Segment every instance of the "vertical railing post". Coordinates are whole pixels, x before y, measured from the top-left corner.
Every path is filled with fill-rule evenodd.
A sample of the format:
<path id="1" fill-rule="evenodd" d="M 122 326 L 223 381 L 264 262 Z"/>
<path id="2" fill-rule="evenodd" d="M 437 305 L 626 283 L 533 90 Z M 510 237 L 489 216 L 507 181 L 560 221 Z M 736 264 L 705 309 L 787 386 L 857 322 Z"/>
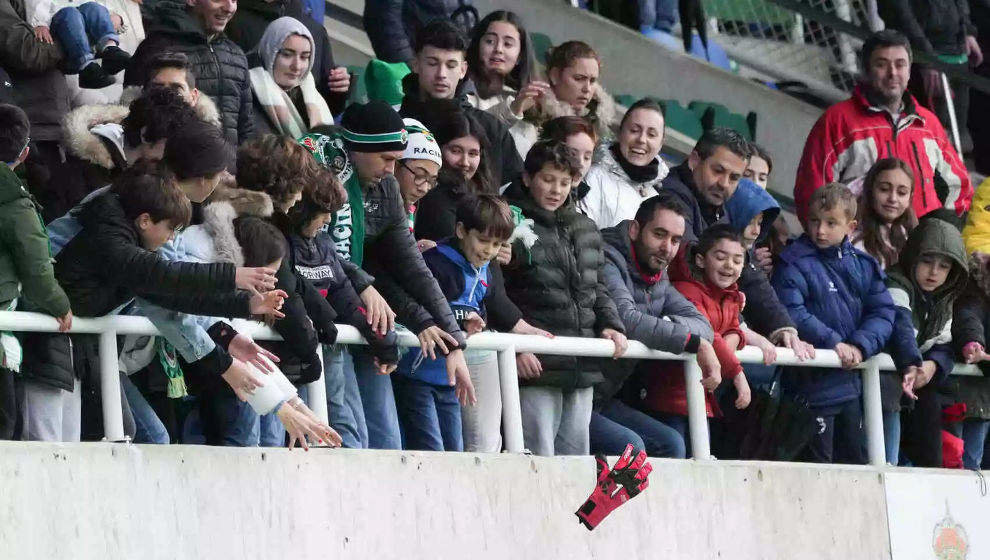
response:
<path id="1" fill-rule="evenodd" d="M 112 330 L 107 322 L 107 331 L 99 333 L 99 358 L 104 430 L 105 440 L 112 442 L 120 442 L 127 441 L 124 431 L 122 414 L 120 376 L 116 335 L 116 331 Z"/>
<path id="2" fill-rule="evenodd" d="M 323 351 L 323 345 L 321 344 L 316 351 L 321 364 L 321 373 L 318 379 L 306 385 L 307 391 L 307 404 L 318 418 L 329 425 L 328 406 L 325 381 L 326 367 Z"/>
<path id="3" fill-rule="evenodd" d="M 880 376 L 879 364 L 875 358 L 867 361 L 861 371 L 863 388 L 864 424 L 869 464 L 875 466 L 882 466 L 886 464 L 886 459 L 881 402 Z"/>
<path id="4" fill-rule="evenodd" d="M 504 440 L 506 450 L 511 453 L 522 453 L 524 449 L 524 444 L 519 390 L 515 354 L 515 348 L 511 346 L 498 351 L 498 366 L 501 390 Z"/>
<path id="5" fill-rule="evenodd" d="M 684 371 L 686 390 L 689 435 L 692 453 L 692 458 L 706 461 L 711 459 L 708 423 L 704 389 L 701 383 L 702 376 L 701 369 L 694 357 L 684 362 Z"/>

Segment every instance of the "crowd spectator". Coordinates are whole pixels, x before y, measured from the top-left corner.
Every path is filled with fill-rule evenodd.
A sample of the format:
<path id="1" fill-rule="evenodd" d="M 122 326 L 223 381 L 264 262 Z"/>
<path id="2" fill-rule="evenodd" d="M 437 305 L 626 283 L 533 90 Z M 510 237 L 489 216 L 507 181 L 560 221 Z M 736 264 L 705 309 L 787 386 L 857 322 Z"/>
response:
<path id="1" fill-rule="evenodd" d="M 304 3 L 299 0 L 239 0 L 237 10 L 225 29 L 226 35 L 246 53 L 255 50 L 270 23 L 283 17 L 291 17 L 302 23 L 309 32 L 313 41 L 311 65 L 311 71 L 317 91 L 322 95 L 333 114 L 340 114 L 344 110 L 351 83 L 351 78 L 346 68 L 336 65 L 329 37 L 325 27 L 307 12 Z"/>
<path id="2" fill-rule="evenodd" d="M 674 287 L 701 312 L 713 328 L 712 346 L 720 367 L 717 373 L 702 377 L 701 383 L 706 391 L 706 413 L 709 418 L 719 418 L 723 416 L 714 394 L 723 379 L 731 379 L 738 395 L 734 403 L 735 408 L 741 410 L 747 408 L 751 400 L 751 391 L 742 366 L 734 352 L 755 341 L 747 340 L 747 331 L 740 327 L 740 312 L 746 300 L 735 285 L 744 267 L 745 251 L 738 233 L 729 224 L 718 224 L 707 229 L 697 243 L 691 249 L 691 278 L 675 282 Z M 677 431 L 682 439 L 687 440 L 687 406 L 686 387 L 682 362 L 671 364 L 660 363 L 649 368 L 642 377 L 638 406 Z"/>
<path id="3" fill-rule="evenodd" d="M 468 402 L 475 400 L 463 354 L 465 338 L 435 280 L 429 272 L 410 232 L 398 185 L 393 174 L 406 146 L 406 134 L 402 118 L 386 103 L 375 101 L 349 106 L 342 119 L 340 135 L 304 139 L 303 143 L 322 164 L 332 167 L 347 192 L 349 203 L 334 216 L 331 228 L 339 254 L 356 266 L 366 266 L 381 294 L 376 290 L 364 294 L 370 284 L 367 274 L 350 267 L 348 274 L 360 287 L 362 298 L 369 310 L 369 321 L 382 333 L 394 317 L 418 335 L 422 349 L 433 358 L 438 351 L 446 356 L 449 381 L 461 386 Z M 346 379 L 352 370 L 363 407 L 365 427 L 358 426 L 364 447 L 394 449 L 402 446 L 392 387 L 389 378 L 377 373 L 383 370 L 364 349 L 355 349 L 336 351 L 331 367 L 344 368 Z"/>
<path id="4" fill-rule="evenodd" d="M 573 116 L 566 116 L 553 119 L 544 124 L 540 132 L 540 141 L 546 141 L 565 144 L 578 167 L 578 175 L 575 179 L 576 186 L 572 190 L 573 196 L 579 205 L 590 190 L 586 180 L 587 175 L 591 168 L 598 140 L 597 133 L 592 125 L 584 118 Z"/>
<path id="5" fill-rule="evenodd" d="M 487 111 L 497 116 L 509 127 L 522 119 L 523 113 L 533 106 L 536 98 L 545 94 L 549 89 L 549 84 L 536 79 L 536 63 L 531 40 L 520 17 L 512 11 L 498 10 L 483 18 L 473 31 L 467 53 L 468 76 L 474 89 L 465 88 L 466 99 L 473 107 Z"/>
<path id="6" fill-rule="evenodd" d="M 864 176 L 879 158 L 895 157 L 909 163 L 914 172 L 913 208 L 918 218 L 942 206 L 960 215 L 969 209 L 973 190 L 966 168 L 948 139 L 944 129 L 932 112 L 919 105 L 913 96 L 906 92 L 912 60 L 911 45 L 901 33 L 889 30 L 875 33 L 865 42 L 861 52 L 862 76 L 851 98 L 830 107 L 818 120 L 808 135 L 798 172 L 794 195 L 799 218 L 806 219 L 808 202 L 813 192 L 824 184 L 834 181 L 849 183 Z"/>
<path id="7" fill-rule="evenodd" d="M 300 137 L 314 127 L 333 124 L 333 116 L 324 98 L 318 91 L 312 74 L 314 47 L 313 37 L 305 26 L 297 20 L 286 16 L 276 20 L 267 27 L 257 47 L 259 65 L 252 67 L 249 73 L 254 102 L 255 131 L 259 134 L 272 133 L 294 139 Z"/>
<path id="8" fill-rule="evenodd" d="M 660 185 L 669 173 L 669 168 L 659 155 L 662 148 L 664 133 L 664 121 L 661 109 L 657 103 L 649 99 L 643 99 L 633 104 L 621 119 L 618 138 L 602 151 L 601 159 L 592 166 L 585 179 L 589 189 L 588 193 L 580 199 L 580 209 L 601 228 L 611 227 L 634 216 L 641 203 L 646 199 L 655 196 Z"/>
<path id="9" fill-rule="evenodd" d="M 463 84 L 467 71 L 466 53 L 468 46 L 467 41 L 461 31 L 449 21 L 439 20 L 429 23 L 420 30 L 416 37 L 416 55 L 411 64 L 412 73 L 404 77 L 402 82 L 405 93 L 400 110 L 402 116 L 416 119 L 436 129 L 429 116 L 435 100 L 456 100 L 463 108 L 463 112 L 474 117 L 483 128 L 490 146 L 490 160 L 492 164 L 492 175 L 498 185 L 509 182 L 521 172 L 522 166 L 507 126 L 494 115 L 472 107 L 464 97 Z"/>
<path id="10" fill-rule="evenodd" d="M 842 184 L 832 183 L 816 191 L 809 202 L 806 233 L 783 252 L 781 264 L 774 269 L 773 285 L 794 321 L 802 338 L 813 343 L 815 347 L 833 349 L 837 352 L 843 369 L 850 369 L 883 349 L 891 335 L 895 314 L 894 304 L 883 282 L 883 273 L 874 259 L 852 247 L 849 238 L 855 227 L 856 201 L 853 194 Z M 808 445 L 807 458 L 814 462 L 828 463 L 835 462 L 862 464 L 866 462 L 860 398 L 862 391 L 860 378 L 843 370 L 787 368 L 782 378 L 783 394 L 798 396 L 806 400 L 821 428 Z"/>
<path id="11" fill-rule="evenodd" d="M 954 226 L 938 218 L 929 217 L 911 231 L 897 264 L 888 267 L 886 282 L 896 310 L 893 332 L 888 343 L 888 349 L 902 378 L 902 384 L 890 384 L 882 396 L 886 409 L 897 412 L 902 392 L 914 400 L 913 406 L 901 411 L 901 416 L 885 426 L 885 445 L 891 445 L 887 449 L 887 462 L 898 465 L 898 450 L 902 448 L 906 457 L 914 466 L 935 468 L 943 465 L 941 433 L 942 427 L 942 409 L 939 389 L 952 371 L 955 357 L 952 342 L 953 303 L 965 289 L 969 272 L 966 252 L 961 235 Z M 900 445 L 900 434 L 903 421 L 904 445 Z"/>
<path id="12" fill-rule="evenodd" d="M 633 219 L 623 221 L 613 227 L 602 230 L 605 258 L 603 279 L 630 339 L 639 341 L 652 349 L 676 353 L 693 352 L 706 380 L 720 375 L 721 368 L 711 344 L 713 331 L 707 319 L 673 287 L 664 272 L 677 254 L 685 231 L 684 206 L 667 192 L 643 201 Z M 655 457 L 684 458 L 686 450 L 685 440 L 675 429 L 631 407 L 618 397 L 637 364 L 631 359 L 603 362 L 602 371 L 605 380 L 595 386 L 594 405 L 589 429 L 592 453 L 620 454 L 628 442 Z M 646 361 L 637 367 L 652 372 L 656 368 Z"/>
<path id="13" fill-rule="evenodd" d="M 398 181 L 404 204 L 408 214 L 410 231 L 414 231 L 418 202 L 437 186 L 440 170 L 444 162 L 443 155 L 434 135 L 421 123 L 414 119 L 403 119 L 408 136 L 406 149 L 396 169 L 395 176 Z M 424 246 L 420 244 L 421 251 Z"/>
<path id="14" fill-rule="evenodd" d="M 39 209 L 14 171 L 28 157 L 30 128 L 26 114 L 16 106 L 0 103 L 0 171 L 0 238 L 4 239 L 0 256 L 0 309 L 13 311 L 19 298 L 29 301 L 36 309 L 56 317 L 61 331 L 69 329 L 72 323 L 72 314 L 68 298 L 55 279 L 47 236 L 40 218 Z M 17 420 L 14 375 L 21 371 L 21 349 L 18 341 L 11 333 L 0 333 L 0 440 L 12 440 Z M 37 433 L 35 425 L 48 422 L 57 422 L 57 417 L 47 419 L 34 415 L 36 421 L 27 427 L 29 433 Z"/>
<path id="15" fill-rule="evenodd" d="M 773 161 L 766 149 L 754 142 L 750 144 L 750 150 L 751 154 L 746 169 L 743 174 L 743 177 L 749 179 L 760 187 L 764 189 L 768 188 L 769 177 L 772 172 L 773 166 Z"/>
<path id="16" fill-rule="evenodd" d="M 987 267 L 985 262 L 975 262 L 971 268 L 970 281 L 964 293 L 955 300 L 951 335 L 954 349 L 965 363 L 977 363 L 983 372 L 987 372 L 986 333 L 990 319 L 988 301 Z M 966 407 L 965 416 L 961 423 L 951 427 L 951 431 L 963 439 L 963 466 L 967 469 L 979 470 L 985 454 L 985 443 L 990 426 L 990 381 L 985 377 L 953 376 L 946 380 L 942 391 L 951 395 L 954 400 L 964 403 Z"/>
<path id="17" fill-rule="evenodd" d="M 235 0 L 196 0 L 183 8 L 168 2 L 159 2 L 151 9 L 154 25 L 133 55 L 132 62 L 125 75 L 125 86 L 143 85 L 148 82 L 148 63 L 154 57 L 164 52 L 178 52 L 186 55 L 196 77 L 197 86 L 201 93 L 213 98 L 220 110 L 222 126 L 228 141 L 238 145 L 254 135 L 254 126 L 247 59 L 241 48 L 224 35 L 224 29 L 238 7 Z"/>
<path id="18" fill-rule="evenodd" d="M 897 158 L 883 158 L 871 167 L 862 183 L 860 198 L 858 205 L 857 228 L 851 239 L 855 247 L 862 250 L 876 259 L 883 269 L 896 265 L 908 239 L 908 235 L 918 222 L 911 204 L 914 181 L 913 171 L 910 165 Z"/>
<path id="19" fill-rule="evenodd" d="M 476 23 L 469 18 L 453 17 L 466 11 L 461 7 L 470 7 L 470 0 L 368 0 L 364 6 L 363 23 L 377 58 L 393 63 L 404 62 L 411 65 L 416 54 L 415 40 L 421 28 L 436 20 L 464 21 L 461 32 L 467 34 Z"/>
<path id="20" fill-rule="evenodd" d="M 536 240 L 514 242 L 512 259 L 505 272 L 507 293 L 530 324 L 562 336 L 596 336 L 614 341 L 616 358 L 624 353 L 627 345 L 623 324 L 604 284 L 601 271 L 603 266 L 602 239 L 593 221 L 578 213 L 569 195 L 578 167 L 562 144 L 536 144 L 527 156 L 523 178 L 511 185 L 506 193 L 509 202 L 521 209 L 523 216 L 533 220 Z M 597 361 L 570 356 L 554 356 L 524 353 L 517 355 L 525 446 L 537 455 L 587 454 L 589 450 L 589 425 L 593 402 L 593 386 L 603 380 Z"/>
<path id="21" fill-rule="evenodd" d="M 511 132 L 520 155 L 524 155 L 538 138 L 542 127 L 547 121 L 562 116 L 578 116 L 586 118 L 595 128 L 598 138 L 605 142 L 614 137 L 619 118 L 617 106 L 612 98 L 601 85 L 599 78 L 601 63 L 599 55 L 588 44 L 578 41 L 568 41 L 552 49 L 547 57 L 546 73 L 551 90 L 535 97 L 536 103 L 524 113 L 524 119 L 513 125 Z"/>
<path id="22" fill-rule="evenodd" d="M 130 64 L 130 55 L 119 47 L 120 42 L 116 22 L 112 21 L 110 12 L 102 5 L 93 1 L 77 4 L 60 0 L 30 0 L 28 21 L 35 31 L 35 35 L 39 41 L 60 46 L 64 52 L 67 73 L 79 73 L 79 86 L 88 89 L 99 89 L 113 84 L 115 80 L 113 75 L 125 69 Z M 96 57 L 101 58 L 102 64 L 95 62 Z M 96 46 L 95 55 L 91 44 Z"/>

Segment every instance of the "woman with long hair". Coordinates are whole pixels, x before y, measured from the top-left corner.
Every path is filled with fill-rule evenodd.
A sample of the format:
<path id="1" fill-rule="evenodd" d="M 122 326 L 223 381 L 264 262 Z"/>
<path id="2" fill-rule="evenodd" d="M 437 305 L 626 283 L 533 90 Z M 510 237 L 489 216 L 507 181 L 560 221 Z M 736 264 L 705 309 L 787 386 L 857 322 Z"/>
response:
<path id="1" fill-rule="evenodd" d="M 910 165 L 897 158 L 886 158 L 880 160 L 871 167 L 864 179 L 858 207 L 858 229 L 854 234 L 852 240 L 854 246 L 863 250 L 872 256 L 885 268 L 895 265 L 910 233 L 918 222 L 911 205 L 914 181 L 914 175 Z"/>

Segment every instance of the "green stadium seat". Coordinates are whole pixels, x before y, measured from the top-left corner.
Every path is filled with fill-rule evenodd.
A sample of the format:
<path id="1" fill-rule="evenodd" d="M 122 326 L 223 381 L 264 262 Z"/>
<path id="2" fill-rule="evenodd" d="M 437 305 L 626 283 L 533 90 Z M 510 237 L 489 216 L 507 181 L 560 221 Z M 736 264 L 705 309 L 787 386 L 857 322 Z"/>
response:
<path id="1" fill-rule="evenodd" d="M 731 112 L 723 105 L 716 103 L 701 101 L 691 101 L 687 108 L 699 118 L 704 129 L 715 127 L 724 127 L 737 131 L 749 141 L 755 140 L 757 115 L 753 112 L 743 115 Z"/>
<path id="2" fill-rule="evenodd" d="M 530 32 L 530 37 L 537 61 L 545 67 L 547 62 L 547 54 L 553 43 L 549 36 L 538 32 Z"/>

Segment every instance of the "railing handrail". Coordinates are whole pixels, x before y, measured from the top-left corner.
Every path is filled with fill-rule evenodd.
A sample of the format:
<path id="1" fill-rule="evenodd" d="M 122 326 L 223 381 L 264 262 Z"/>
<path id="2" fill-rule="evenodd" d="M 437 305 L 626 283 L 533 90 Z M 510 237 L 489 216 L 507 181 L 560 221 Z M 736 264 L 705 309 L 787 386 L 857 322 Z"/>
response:
<path id="1" fill-rule="evenodd" d="M 468 348 L 497 351 L 502 399 L 504 441 L 508 452 L 523 451 L 523 438 L 515 353 L 520 352 L 607 358 L 613 356 L 614 346 L 611 340 L 592 338 L 568 337 L 548 338 L 534 335 L 482 332 L 469 338 Z M 99 356 L 102 392 L 107 395 L 120 393 L 117 342 L 117 334 L 161 336 L 150 320 L 139 316 L 113 315 L 96 318 L 74 318 L 70 333 L 100 335 Z M 678 360 L 685 362 L 684 372 L 687 391 L 687 407 L 691 446 L 695 459 L 710 460 L 707 419 L 700 370 L 692 354 L 675 354 L 654 350 L 637 341 L 630 341 L 628 350 L 620 359 Z M 882 353 L 869 358 L 855 368 L 861 372 L 863 383 L 864 421 L 870 465 L 883 466 L 885 457 L 882 420 L 879 371 L 896 371 L 892 357 Z M 0 331 L 29 332 L 58 332 L 58 324 L 53 317 L 39 313 L 0 311 Z M 777 358 L 772 365 L 837 368 L 841 365 L 835 350 L 817 349 L 815 358 L 800 361 L 790 349 L 777 347 Z M 120 399 L 102 398 L 104 429 L 108 441 L 125 441 Z M 236 329 L 258 340 L 282 340 L 275 331 L 256 321 L 233 320 Z M 318 415 L 327 420 L 324 380 L 321 373 L 320 379 L 308 385 L 310 405 Z M 358 330 L 350 325 L 338 324 L 337 342 L 344 345 L 367 344 Z M 763 364 L 763 353 L 758 347 L 748 346 L 735 354 L 742 363 Z M 952 375 L 983 376 L 977 365 L 955 363 Z M 412 332 L 401 330 L 398 337 L 400 346 L 415 347 L 420 343 Z"/>

